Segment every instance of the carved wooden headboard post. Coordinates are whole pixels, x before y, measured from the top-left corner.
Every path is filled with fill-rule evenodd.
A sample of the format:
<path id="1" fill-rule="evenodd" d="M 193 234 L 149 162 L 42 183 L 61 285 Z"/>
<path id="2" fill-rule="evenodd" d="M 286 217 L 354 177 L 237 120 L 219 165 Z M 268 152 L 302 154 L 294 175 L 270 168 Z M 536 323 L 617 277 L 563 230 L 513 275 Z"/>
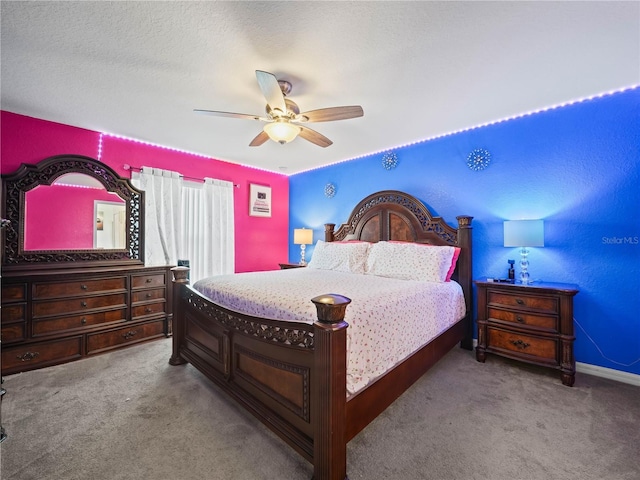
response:
<path id="1" fill-rule="evenodd" d="M 473 338 L 473 323 L 472 319 L 473 311 L 473 295 L 472 272 L 472 227 L 471 225 L 473 216 L 457 216 L 458 224 L 458 229 L 457 246 L 461 248 L 461 253 L 456 267 L 457 271 L 457 275 L 456 279 L 461 286 L 465 295 L 466 309 L 468 318 L 467 325 L 467 331 L 461 345 L 465 349 L 472 350 Z"/>
<path id="2" fill-rule="evenodd" d="M 333 242 L 334 240 L 334 232 L 335 224 L 331 223 L 327 223 L 326 225 L 325 223 L 325 242 Z"/>

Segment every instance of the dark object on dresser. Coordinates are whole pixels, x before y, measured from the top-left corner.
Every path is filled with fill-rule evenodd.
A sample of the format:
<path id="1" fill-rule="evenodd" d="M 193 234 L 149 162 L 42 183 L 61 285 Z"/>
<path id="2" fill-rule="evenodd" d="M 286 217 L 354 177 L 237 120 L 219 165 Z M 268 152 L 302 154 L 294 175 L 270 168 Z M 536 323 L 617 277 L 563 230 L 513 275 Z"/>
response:
<path id="1" fill-rule="evenodd" d="M 302 268 L 306 267 L 306 265 L 304 265 L 290 263 L 279 263 L 279 265 L 280 269 L 285 270 L 283 269 Z"/>
<path id="2" fill-rule="evenodd" d="M 213 303 L 188 285 L 185 267 L 175 267 L 172 365 L 189 362 L 271 429 L 313 465 L 315 480 L 345 480 L 347 467 L 346 452 L 347 443 L 458 343 L 470 350 L 472 346 L 472 292 L 471 269 L 472 261 L 471 216 L 458 216 L 458 228 L 451 227 L 439 217 L 434 217 L 425 206 L 412 196 L 396 191 L 383 191 L 366 197 L 354 209 L 347 222 L 334 232 L 334 224 L 325 224 L 325 241 L 360 240 L 373 242 L 388 240 L 458 246 L 461 250 L 453 277 L 463 288 L 467 314 L 450 328 L 361 391 L 346 399 L 347 336 L 344 315 L 348 300 L 338 295 L 329 294 L 315 299 L 319 318 L 313 325 L 264 319 L 231 311 Z"/>
<path id="3" fill-rule="evenodd" d="M 486 353 L 492 353 L 538 365 L 560 370 L 563 385 L 573 386 L 575 378 L 575 359 L 573 349 L 574 336 L 573 315 L 573 298 L 578 292 L 578 286 L 571 284 L 537 282 L 529 285 L 490 282 L 483 279 L 473 282 L 477 285 L 478 344 L 476 350 L 476 357 L 479 362 L 485 362 Z"/>
<path id="4" fill-rule="evenodd" d="M 14 174 L 2 176 L 2 215 L 11 221 L 3 230 L 4 247 L 2 261 L 2 374 L 9 374 L 57 364 L 152 339 L 170 335 L 171 301 L 169 267 L 144 267 L 144 193 L 134 188 L 128 180 L 120 177 L 111 168 L 92 158 L 74 155 L 61 155 L 46 159 L 36 165 L 22 165 Z M 97 248 L 98 235 L 94 231 L 94 248 L 80 249 L 71 247 L 78 231 L 92 231 L 96 217 L 91 214 L 90 225 L 72 225 L 79 217 L 69 212 L 62 224 L 27 223 L 27 205 L 32 212 L 51 206 L 31 203 L 35 197 L 27 194 L 38 188 L 40 192 L 55 183 L 54 198 L 62 176 L 69 182 L 69 174 L 73 174 L 73 185 L 91 185 L 96 195 L 86 196 L 87 188 L 70 188 L 69 203 L 90 202 L 90 212 L 107 196 L 111 203 L 120 204 L 122 212 L 117 230 L 114 221 L 113 232 L 118 241 L 109 247 Z M 59 236 L 69 242 L 64 244 L 68 249 L 25 249 L 27 234 L 46 239 L 52 228 L 62 229 L 54 233 L 74 232 Z"/>

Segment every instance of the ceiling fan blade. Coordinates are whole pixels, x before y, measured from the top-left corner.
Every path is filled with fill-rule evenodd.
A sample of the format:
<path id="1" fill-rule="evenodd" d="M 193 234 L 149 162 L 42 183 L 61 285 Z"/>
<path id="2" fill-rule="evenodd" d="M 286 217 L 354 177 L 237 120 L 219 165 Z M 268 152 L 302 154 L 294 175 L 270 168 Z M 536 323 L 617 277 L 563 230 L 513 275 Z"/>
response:
<path id="1" fill-rule="evenodd" d="M 329 139 L 323 135 L 316 131 L 303 126 L 300 126 L 301 129 L 299 135 L 302 138 L 324 148 L 331 146 L 333 142 Z"/>
<path id="2" fill-rule="evenodd" d="M 361 106 L 343 106 L 339 107 L 335 107 L 320 109 L 304 112 L 300 114 L 301 120 L 299 121 L 318 122 L 341 120 L 359 117 L 362 117 L 364 113 Z"/>
<path id="3" fill-rule="evenodd" d="M 256 70 L 256 75 L 259 86 L 268 103 L 272 110 L 276 109 L 280 110 L 283 114 L 287 111 L 283 93 L 279 85 L 276 77 L 272 73 Z"/>
<path id="4" fill-rule="evenodd" d="M 268 121 L 268 119 L 255 115 L 235 113 L 219 111 L 215 111 L 198 109 L 194 109 L 195 114 L 196 113 L 213 116 L 226 117 L 245 119 L 260 120 Z"/>
<path id="5" fill-rule="evenodd" d="M 269 137 L 266 132 L 262 131 L 251 141 L 252 142 L 248 145 L 252 147 L 257 146 L 259 146 L 265 143 L 269 138 Z"/>

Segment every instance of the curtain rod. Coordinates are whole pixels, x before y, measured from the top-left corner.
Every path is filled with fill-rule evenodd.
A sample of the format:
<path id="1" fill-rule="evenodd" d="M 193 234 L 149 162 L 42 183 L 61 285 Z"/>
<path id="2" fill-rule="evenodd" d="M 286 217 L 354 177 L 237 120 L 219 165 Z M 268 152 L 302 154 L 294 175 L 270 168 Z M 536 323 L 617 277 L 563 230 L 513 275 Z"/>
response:
<path id="1" fill-rule="evenodd" d="M 134 167 L 128 164 L 124 164 L 123 167 L 126 170 L 134 171 L 139 173 L 142 169 L 138 167 Z M 199 178 L 195 177 L 189 177 L 181 174 L 179 175 L 183 178 L 187 180 L 196 181 L 204 183 L 204 179 Z M 240 185 L 235 183 L 232 185 L 236 188 L 240 188 Z"/>

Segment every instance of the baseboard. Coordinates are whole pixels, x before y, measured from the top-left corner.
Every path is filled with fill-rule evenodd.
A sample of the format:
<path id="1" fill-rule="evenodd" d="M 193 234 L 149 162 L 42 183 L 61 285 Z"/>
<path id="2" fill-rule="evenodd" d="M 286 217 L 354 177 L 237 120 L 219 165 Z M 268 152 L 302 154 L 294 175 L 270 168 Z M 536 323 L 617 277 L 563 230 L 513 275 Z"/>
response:
<path id="1" fill-rule="evenodd" d="M 577 372 L 596 376 L 609 379 L 636 386 L 640 386 L 640 375 L 630 373 L 617 370 L 584 363 L 576 362 L 576 370 Z M 473 339 L 473 345 L 474 351 L 477 346 L 477 339 Z"/>
<path id="2" fill-rule="evenodd" d="M 588 374 L 609 379 L 636 386 L 640 386 L 640 375 L 630 373 L 608 368 L 598 366 L 579 362 L 576 362 L 576 372 L 581 373 Z"/>

